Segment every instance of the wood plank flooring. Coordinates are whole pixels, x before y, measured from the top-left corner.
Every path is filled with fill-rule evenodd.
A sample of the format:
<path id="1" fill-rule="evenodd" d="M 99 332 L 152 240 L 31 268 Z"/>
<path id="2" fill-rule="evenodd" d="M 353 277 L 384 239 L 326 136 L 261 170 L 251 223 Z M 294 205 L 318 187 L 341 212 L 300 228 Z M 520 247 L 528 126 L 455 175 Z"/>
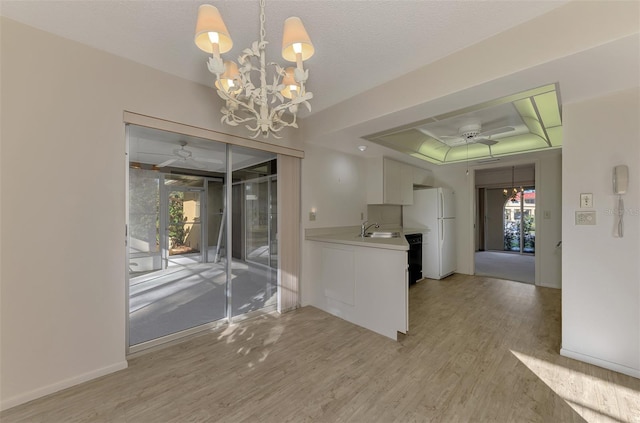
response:
<path id="1" fill-rule="evenodd" d="M 442 281 L 426 280 L 410 288 L 410 332 L 397 343 L 308 306 L 281 316 L 264 316 L 132 359 L 127 369 L 5 411 L 0 416 L 1 422 L 348 422 L 607 422 L 640 422 L 640 380 L 560 356 L 560 291 L 490 278 L 455 275 Z"/>

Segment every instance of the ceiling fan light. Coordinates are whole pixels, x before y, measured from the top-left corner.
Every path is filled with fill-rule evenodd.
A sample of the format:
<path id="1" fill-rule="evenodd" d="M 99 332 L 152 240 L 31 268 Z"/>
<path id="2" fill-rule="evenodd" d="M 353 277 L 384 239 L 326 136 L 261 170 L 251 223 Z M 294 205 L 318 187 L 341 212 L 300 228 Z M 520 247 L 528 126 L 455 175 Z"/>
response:
<path id="1" fill-rule="evenodd" d="M 228 52 L 232 48 L 233 43 L 226 26 L 218 10 L 215 6 L 204 4 L 199 7 L 194 41 L 198 48 L 208 53 L 214 53 L 214 43 L 217 38 L 220 54 Z"/>

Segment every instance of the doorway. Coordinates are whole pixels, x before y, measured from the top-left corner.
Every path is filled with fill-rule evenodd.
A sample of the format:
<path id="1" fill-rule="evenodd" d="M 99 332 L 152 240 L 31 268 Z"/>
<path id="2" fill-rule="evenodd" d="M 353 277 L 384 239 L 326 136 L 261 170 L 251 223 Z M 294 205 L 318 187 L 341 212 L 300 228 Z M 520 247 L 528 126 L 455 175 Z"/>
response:
<path id="1" fill-rule="evenodd" d="M 475 265 L 475 274 L 533 284 L 535 283 L 535 164 L 476 170 L 476 250 L 474 255 Z"/>

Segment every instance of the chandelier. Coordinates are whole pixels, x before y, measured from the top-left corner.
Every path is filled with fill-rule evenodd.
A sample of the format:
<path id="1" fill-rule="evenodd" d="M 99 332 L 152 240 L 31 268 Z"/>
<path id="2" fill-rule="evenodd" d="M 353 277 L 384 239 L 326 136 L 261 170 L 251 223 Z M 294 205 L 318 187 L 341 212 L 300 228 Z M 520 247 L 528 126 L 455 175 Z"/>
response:
<path id="1" fill-rule="evenodd" d="M 518 194 L 524 192 L 524 189 L 521 185 L 520 189 L 516 188 L 514 178 L 515 180 L 515 166 L 512 166 L 512 180 L 511 189 L 506 189 L 508 188 L 503 189 L 503 196 L 513 202 L 519 201 L 518 200 Z"/>
<path id="2" fill-rule="evenodd" d="M 308 70 L 303 69 L 303 62 L 314 54 L 314 48 L 300 18 L 292 17 L 285 20 L 284 25 L 282 48 L 282 55 L 285 60 L 296 63 L 296 67 L 282 67 L 275 63 L 267 64 L 274 67 L 273 83 L 267 84 L 267 66 L 265 50 L 267 44 L 265 30 L 264 0 L 260 0 L 260 40 L 253 42 L 250 48 L 244 49 L 238 59 L 238 63 L 228 60 L 223 60 L 220 55 L 231 50 L 233 43 L 225 24 L 217 8 L 206 4 L 199 7 L 195 36 L 195 44 L 202 50 L 213 55 L 208 59 L 208 70 L 216 76 L 215 86 L 217 93 L 226 103 L 222 110 L 221 122 L 233 126 L 244 124 L 246 128 L 253 132 L 252 139 L 261 134 L 266 138 L 271 134 L 276 138 L 281 138 L 276 134 L 286 127 L 298 127 L 296 121 L 298 106 L 302 104 L 311 110 L 309 101 L 314 95 L 304 89 L 308 76 Z"/>

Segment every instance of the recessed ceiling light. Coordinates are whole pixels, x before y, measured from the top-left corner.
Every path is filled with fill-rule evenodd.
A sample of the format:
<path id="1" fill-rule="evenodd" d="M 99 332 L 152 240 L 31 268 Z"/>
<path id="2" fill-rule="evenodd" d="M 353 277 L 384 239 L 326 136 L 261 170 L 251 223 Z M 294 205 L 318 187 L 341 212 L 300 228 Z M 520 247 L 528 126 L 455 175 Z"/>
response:
<path id="1" fill-rule="evenodd" d="M 367 146 L 365 145 L 361 145 L 357 147 L 359 148 L 358 149 L 363 152 L 367 149 Z"/>

